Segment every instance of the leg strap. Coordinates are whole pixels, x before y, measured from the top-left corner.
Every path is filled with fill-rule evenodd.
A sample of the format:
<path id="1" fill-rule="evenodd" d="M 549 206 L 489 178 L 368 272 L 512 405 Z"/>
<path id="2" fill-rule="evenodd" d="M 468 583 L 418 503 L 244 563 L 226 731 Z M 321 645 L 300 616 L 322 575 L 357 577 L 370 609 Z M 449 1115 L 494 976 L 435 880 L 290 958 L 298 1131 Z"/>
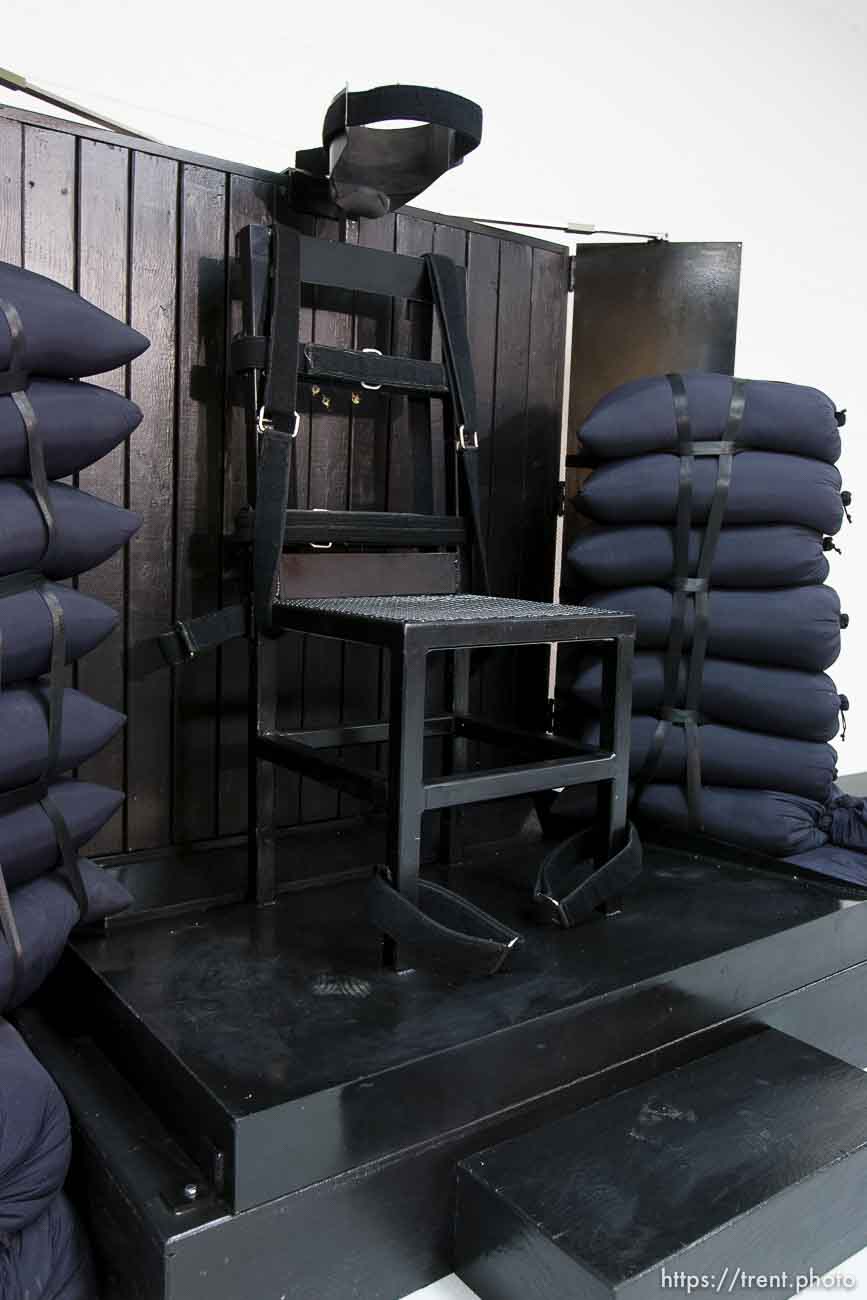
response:
<path id="1" fill-rule="evenodd" d="M 233 605 L 193 619 L 177 621 L 170 630 L 160 635 L 157 639 L 160 650 L 167 663 L 173 667 L 193 659 L 202 653 L 213 651 L 226 642 L 249 634 L 249 612 L 245 606 Z"/>
<path id="2" fill-rule="evenodd" d="M 599 906 L 617 895 L 641 873 L 643 866 L 642 844 L 635 828 L 630 822 L 626 844 L 620 851 L 600 865 L 594 854 L 598 849 L 598 831 L 593 827 L 577 832 L 555 847 L 541 863 L 533 894 L 533 910 L 536 921 L 557 924 L 566 929 L 588 919 Z"/>
<path id="3" fill-rule="evenodd" d="M 400 944 L 405 944 L 425 954 L 434 963 L 464 974 L 492 975 L 501 970 L 510 954 L 522 941 L 520 935 L 469 902 L 443 887 L 427 881 L 419 881 L 419 903 L 415 905 L 397 891 L 390 882 L 389 873 L 383 869 L 372 877 L 368 895 L 368 916 L 374 926 Z"/>

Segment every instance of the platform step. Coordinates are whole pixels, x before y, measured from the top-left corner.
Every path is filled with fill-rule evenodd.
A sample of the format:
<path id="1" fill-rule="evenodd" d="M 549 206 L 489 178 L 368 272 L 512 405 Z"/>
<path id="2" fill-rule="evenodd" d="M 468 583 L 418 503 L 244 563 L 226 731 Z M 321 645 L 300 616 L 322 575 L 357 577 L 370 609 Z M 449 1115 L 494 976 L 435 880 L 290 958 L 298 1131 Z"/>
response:
<path id="1" fill-rule="evenodd" d="M 566 1297 L 660 1296 L 660 1292 L 788 1296 L 803 1288 L 802 1278 L 827 1272 L 867 1243 L 867 1078 L 861 1071 L 794 1038 L 770 1029 L 467 1159 L 459 1166 L 456 1226 L 456 1272 L 484 1300 L 562 1300 Z"/>

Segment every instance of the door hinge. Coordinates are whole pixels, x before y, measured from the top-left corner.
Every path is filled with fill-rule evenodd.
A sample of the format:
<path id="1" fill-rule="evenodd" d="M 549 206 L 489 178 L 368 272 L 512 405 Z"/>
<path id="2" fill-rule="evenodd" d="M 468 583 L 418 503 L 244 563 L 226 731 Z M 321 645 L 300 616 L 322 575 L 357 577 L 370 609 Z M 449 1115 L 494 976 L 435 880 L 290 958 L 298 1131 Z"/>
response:
<path id="1" fill-rule="evenodd" d="M 555 729 L 556 706 L 556 702 L 555 698 L 548 698 L 547 703 L 545 731 L 553 733 Z"/>
<path id="2" fill-rule="evenodd" d="M 576 280 L 576 256 L 573 254 L 568 257 L 568 271 L 567 286 L 568 292 L 574 292 Z"/>
<path id="3" fill-rule="evenodd" d="M 557 485 L 557 513 L 558 517 L 565 517 L 567 498 L 567 483 L 565 479 L 559 481 Z"/>

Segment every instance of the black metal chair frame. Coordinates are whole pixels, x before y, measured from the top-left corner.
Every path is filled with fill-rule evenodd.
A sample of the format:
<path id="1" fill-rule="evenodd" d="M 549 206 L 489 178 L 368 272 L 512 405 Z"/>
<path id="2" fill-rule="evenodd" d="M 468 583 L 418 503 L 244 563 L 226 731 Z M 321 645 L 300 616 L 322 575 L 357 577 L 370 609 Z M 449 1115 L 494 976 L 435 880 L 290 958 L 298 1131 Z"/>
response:
<path id="1" fill-rule="evenodd" d="M 251 636 L 250 895 L 261 904 L 277 895 L 276 766 L 285 767 L 384 809 L 387 817 L 387 879 L 409 905 L 419 904 L 421 821 L 424 812 L 440 809 L 445 816 L 442 859 L 453 865 L 461 856 L 457 809 L 466 804 L 587 782 L 599 782 L 597 860 L 602 863 L 623 846 L 627 823 L 630 680 L 634 618 L 602 611 L 461 594 L 477 513 L 460 472 L 460 458 L 478 456 L 478 438 L 456 411 L 456 380 L 448 328 L 440 309 L 445 363 L 289 342 L 289 356 L 298 353 L 298 379 L 442 398 L 446 412 L 448 516 L 286 509 L 277 549 L 281 569 L 264 629 L 254 589 Z M 524 732 L 470 714 L 470 661 L 473 648 L 568 642 L 594 643 L 604 658 L 604 706 L 599 748 L 594 751 L 549 732 Z M 391 655 L 389 722 L 286 731 L 277 728 L 278 635 L 290 631 L 384 647 Z M 238 247 L 244 330 L 233 346 L 233 368 L 245 378 L 250 508 L 241 514 L 239 538 L 275 548 L 263 507 L 259 514 L 253 484 L 263 482 L 263 438 L 272 428 L 265 406 L 270 331 L 283 328 L 271 272 L 273 228 L 255 225 L 240 232 Z M 425 259 L 310 238 L 291 231 L 300 283 L 430 303 L 441 309 L 432 269 Z M 425 718 L 427 662 L 433 651 L 449 651 L 448 711 Z M 465 770 L 470 740 L 530 753 L 534 761 L 481 772 Z M 324 751 L 388 741 L 388 774 L 360 768 Z M 423 743 L 430 736 L 446 737 L 446 774 L 424 778 Z M 387 960 L 400 962 L 394 941 L 387 942 Z M 542 898 L 554 908 L 552 920 L 564 919 L 556 899 Z"/>

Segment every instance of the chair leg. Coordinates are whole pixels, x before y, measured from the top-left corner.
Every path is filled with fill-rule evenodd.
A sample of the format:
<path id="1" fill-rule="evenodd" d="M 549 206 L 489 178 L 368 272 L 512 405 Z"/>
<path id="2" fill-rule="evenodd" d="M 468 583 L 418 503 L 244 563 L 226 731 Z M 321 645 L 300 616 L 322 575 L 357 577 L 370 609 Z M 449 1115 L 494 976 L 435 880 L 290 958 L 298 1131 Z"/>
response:
<path id="1" fill-rule="evenodd" d="M 600 858 L 604 861 L 622 847 L 626 829 L 629 793 L 629 753 L 630 741 L 632 666 L 634 650 L 634 637 L 620 636 L 603 648 L 602 707 L 600 730 L 600 744 L 602 748 L 611 750 L 616 758 L 616 776 L 610 781 L 599 783 L 597 813 L 600 825 L 605 828 L 600 843 Z M 601 909 L 608 916 L 621 910 L 620 898 L 608 899 Z"/>
<path id="2" fill-rule="evenodd" d="M 449 706 L 453 714 L 467 713 L 469 709 L 470 667 L 471 652 L 467 650 L 458 650 L 451 655 L 449 667 Z M 462 808 L 456 807 L 443 810 L 441 826 L 441 845 L 440 860 L 450 867 L 459 864 L 463 856 L 462 823 Z M 446 744 L 446 756 L 447 770 L 451 773 L 465 771 L 468 765 L 468 743 L 465 737 L 454 736 Z"/>
<path id="3" fill-rule="evenodd" d="M 276 848 L 276 771 L 273 763 L 259 759 L 257 755 L 258 734 L 276 729 L 278 666 L 278 644 L 276 638 L 266 638 L 259 636 L 250 641 L 250 692 L 248 738 L 249 749 L 248 766 L 249 829 L 248 838 L 248 898 L 260 905 L 274 902 L 277 894 Z"/>
<path id="4" fill-rule="evenodd" d="M 411 902 L 417 903 L 421 845 L 421 828 L 423 809 L 423 773 L 425 706 L 427 660 L 425 652 L 408 640 L 402 650 L 392 651 L 390 669 L 389 786 L 387 822 L 387 861 L 395 887 Z M 401 958 L 394 942 L 386 936 L 383 953 L 385 963 L 396 970 L 402 969 Z"/>

